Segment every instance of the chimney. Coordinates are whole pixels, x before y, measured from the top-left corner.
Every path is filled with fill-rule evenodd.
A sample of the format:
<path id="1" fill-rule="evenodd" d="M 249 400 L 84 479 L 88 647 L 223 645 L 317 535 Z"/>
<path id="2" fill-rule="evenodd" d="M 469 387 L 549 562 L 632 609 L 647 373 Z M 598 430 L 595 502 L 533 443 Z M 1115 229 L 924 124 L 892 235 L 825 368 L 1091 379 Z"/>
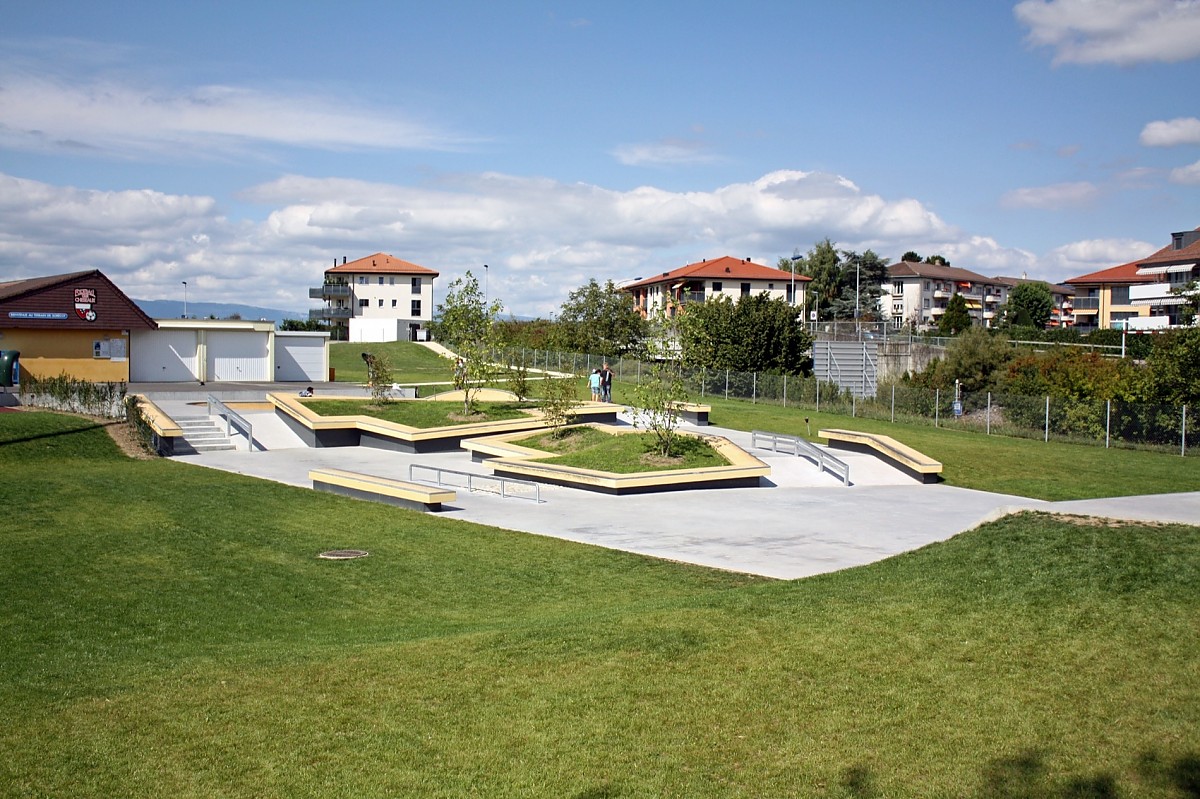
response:
<path id="1" fill-rule="evenodd" d="M 338 264 L 336 257 L 333 260 L 333 264 L 334 268 L 336 268 Z"/>
<path id="2" fill-rule="evenodd" d="M 343 256 L 342 263 L 344 266 L 347 262 L 347 260 L 346 256 Z"/>

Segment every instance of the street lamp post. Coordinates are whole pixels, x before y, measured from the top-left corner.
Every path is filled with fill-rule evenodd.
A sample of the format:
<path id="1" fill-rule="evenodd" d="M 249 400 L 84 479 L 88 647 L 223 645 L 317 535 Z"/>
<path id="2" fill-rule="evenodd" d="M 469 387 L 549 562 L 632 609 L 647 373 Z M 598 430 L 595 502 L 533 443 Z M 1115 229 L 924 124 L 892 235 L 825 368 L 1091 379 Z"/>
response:
<path id="1" fill-rule="evenodd" d="M 488 302 L 488 282 L 489 266 L 484 263 L 485 277 L 484 291 L 485 297 L 485 307 Z"/>
<path id="2" fill-rule="evenodd" d="M 182 281 L 184 292 L 184 302 L 183 317 L 181 318 L 187 319 L 187 281 Z"/>

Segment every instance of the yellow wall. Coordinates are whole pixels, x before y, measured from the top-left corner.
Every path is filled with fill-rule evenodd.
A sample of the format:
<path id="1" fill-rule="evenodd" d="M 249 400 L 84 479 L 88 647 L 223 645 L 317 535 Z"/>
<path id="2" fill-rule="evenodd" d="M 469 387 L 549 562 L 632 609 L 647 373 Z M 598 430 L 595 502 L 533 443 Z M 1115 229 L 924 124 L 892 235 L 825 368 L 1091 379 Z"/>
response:
<path id="1" fill-rule="evenodd" d="M 74 378 L 98 382 L 129 382 L 129 337 L 120 330 L 52 330 L 0 329 L 0 349 L 20 351 L 20 369 L 41 378 L 56 377 L 64 373 Z M 93 342 L 102 339 L 124 339 L 126 360 L 122 361 L 93 357 Z"/>

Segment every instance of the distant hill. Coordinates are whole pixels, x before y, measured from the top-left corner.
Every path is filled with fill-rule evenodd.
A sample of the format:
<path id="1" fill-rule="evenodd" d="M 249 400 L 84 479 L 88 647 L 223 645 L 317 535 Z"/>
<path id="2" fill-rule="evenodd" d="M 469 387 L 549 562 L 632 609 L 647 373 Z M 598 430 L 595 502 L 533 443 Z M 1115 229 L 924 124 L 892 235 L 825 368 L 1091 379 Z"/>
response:
<path id="1" fill-rule="evenodd" d="M 230 303 L 196 302 L 187 302 L 187 314 L 189 318 L 206 319 L 212 317 L 225 320 L 236 313 L 243 320 L 257 321 L 266 319 L 278 323 L 285 319 L 308 319 L 308 312 L 270 308 Z M 182 318 L 184 309 L 184 302 L 171 300 L 152 300 L 134 299 L 135 303 L 150 317 L 158 319 Z"/>

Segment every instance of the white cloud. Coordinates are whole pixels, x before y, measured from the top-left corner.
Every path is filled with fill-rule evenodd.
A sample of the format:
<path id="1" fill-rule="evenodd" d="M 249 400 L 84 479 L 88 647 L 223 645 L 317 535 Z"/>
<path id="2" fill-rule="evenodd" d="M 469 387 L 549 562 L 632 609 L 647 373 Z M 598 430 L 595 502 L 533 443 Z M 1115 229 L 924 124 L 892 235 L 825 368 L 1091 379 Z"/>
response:
<path id="1" fill-rule="evenodd" d="M 304 92 L 290 93 L 237 86 L 210 85 L 181 88 L 148 87 L 119 79 L 51 76 L 10 69 L 0 76 L 0 144 L 10 148 L 44 150 L 96 150 L 136 159 L 148 152 L 156 155 L 226 157 L 230 151 L 252 152 L 259 145 L 281 145 L 332 150 L 373 149 L 450 150 L 465 147 L 469 140 L 406 117 L 397 111 L 366 106 L 351 99 Z"/>
<path id="2" fill-rule="evenodd" d="M 1066 274 L 1068 278 L 1082 275 L 1130 262 L 1147 256 L 1161 248 L 1153 244 L 1130 239 L 1094 239 L 1074 242 L 1056 248 L 1047 253 L 1040 261 L 1042 268 L 1060 276 Z"/>
<path id="3" fill-rule="evenodd" d="M 659 142 L 619 145 L 611 154 L 621 164 L 632 166 L 675 166 L 710 163 L 719 160 L 716 155 L 709 151 L 705 145 L 699 142 L 676 139 L 670 139 Z"/>
<path id="4" fill-rule="evenodd" d="M 1170 182 L 1185 185 L 1200 185 L 1200 160 L 1192 164 L 1174 169 L 1170 172 L 1169 177 Z"/>
<path id="5" fill-rule="evenodd" d="M 1019 22 L 1029 28 L 1027 39 L 1032 45 L 1051 47 L 1055 52 L 1054 63 L 1112 63 L 1124 65 L 1145 62 L 1178 62 L 1200 56 L 1200 3 L 1195 0 L 1024 0 L 1014 6 L 1014 14 Z"/>
<path id="6" fill-rule="evenodd" d="M 1139 140 L 1142 145 L 1153 147 L 1168 147 L 1189 144 L 1200 144 L 1200 119 L 1193 117 L 1182 117 L 1167 121 L 1156 121 L 1148 123 L 1141 132 Z"/>
<path id="7" fill-rule="evenodd" d="M 693 261 L 731 254 L 771 265 L 797 247 L 805 249 L 828 236 L 845 249 L 873 250 L 890 260 L 909 249 L 946 254 L 957 265 L 987 273 L 1032 272 L 1033 256 L 985 237 L 963 235 L 914 198 L 890 200 L 864 190 L 843 176 L 781 169 L 754 180 L 702 191 L 674 192 L 647 185 L 623 192 L 593 185 L 491 173 L 452 175 L 418 186 L 292 175 L 248 188 L 239 198 L 270 209 L 262 222 L 236 221 L 222 215 L 213 199 L 145 191 L 103 192 L 0 177 L 0 279 L 99 267 L 131 296 L 149 299 L 179 297 L 181 280 L 187 280 L 192 301 L 235 301 L 298 310 L 310 307 L 306 288 L 317 285 L 335 258 L 360 256 L 381 250 L 442 272 L 438 290 L 469 269 L 477 274 L 488 263 L 491 296 L 504 300 L 512 313 L 546 315 L 556 310 L 569 291 L 590 279 L 621 281 L 674 268 Z"/>
<path id="8" fill-rule="evenodd" d="M 1007 192 L 1001 199 L 1001 205 L 1010 208 L 1032 208 L 1052 210 L 1085 206 L 1097 199 L 1100 193 L 1099 189 L 1092 183 L 1084 181 L 1080 182 L 1062 183 L 1039 187 L 1020 188 Z"/>

